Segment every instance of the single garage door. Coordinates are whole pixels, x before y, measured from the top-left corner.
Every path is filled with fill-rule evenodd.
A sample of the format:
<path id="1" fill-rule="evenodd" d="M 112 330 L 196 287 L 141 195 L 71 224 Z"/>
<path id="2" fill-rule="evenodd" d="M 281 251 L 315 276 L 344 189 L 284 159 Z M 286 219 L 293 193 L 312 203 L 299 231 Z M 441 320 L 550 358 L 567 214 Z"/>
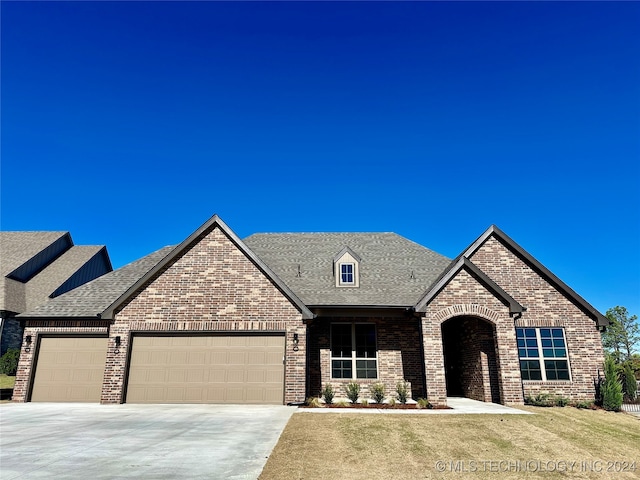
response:
<path id="1" fill-rule="evenodd" d="M 107 337 L 41 337 L 31 397 L 31 402 L 100 402 L 108 341 Z"/>
<path id="2" fill-rule="evenodd" d="M 282 404 L 284 383 L 284 335 L 264 335 L 177 336 L 140 336 L 133 337 L 126 401 L 130 403 L 225 403 L 248 404 Z"/>

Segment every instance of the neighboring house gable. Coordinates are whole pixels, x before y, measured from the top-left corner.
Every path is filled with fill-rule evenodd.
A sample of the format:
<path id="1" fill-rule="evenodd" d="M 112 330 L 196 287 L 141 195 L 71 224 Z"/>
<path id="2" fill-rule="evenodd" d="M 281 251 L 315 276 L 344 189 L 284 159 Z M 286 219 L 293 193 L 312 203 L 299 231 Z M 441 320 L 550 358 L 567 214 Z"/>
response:
<path id="1" fill-rule="evenodd" d="M 2 338 L 2 354 L 9 348 L 18 348 L 21 342 L 22 328 L 14 318 L 18 314 L 45 304 L 53 298 L 112 270 L 110 259 L 105 246 L 75 246 L 68 232 L 7 232 L 0 232 L 0 272 L 1 276 L 0 313 L 2 320 L 0 331 Z"/>

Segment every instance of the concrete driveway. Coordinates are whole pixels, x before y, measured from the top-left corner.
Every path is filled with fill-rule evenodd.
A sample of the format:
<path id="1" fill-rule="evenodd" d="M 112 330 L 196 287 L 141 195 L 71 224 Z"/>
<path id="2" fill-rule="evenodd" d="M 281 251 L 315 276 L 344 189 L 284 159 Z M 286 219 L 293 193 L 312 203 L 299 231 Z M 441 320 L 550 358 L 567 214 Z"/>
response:
<path id="1" fill-rule="evenodd" d="M 257 479 L 283 429 L 296 408 L 283 406 L 175 405 L 112 405 L 28 403 L 0 405 L 0 476 L 3 480 L 18 479 L 108 479 L 131 478 L 158 479 Z"/>

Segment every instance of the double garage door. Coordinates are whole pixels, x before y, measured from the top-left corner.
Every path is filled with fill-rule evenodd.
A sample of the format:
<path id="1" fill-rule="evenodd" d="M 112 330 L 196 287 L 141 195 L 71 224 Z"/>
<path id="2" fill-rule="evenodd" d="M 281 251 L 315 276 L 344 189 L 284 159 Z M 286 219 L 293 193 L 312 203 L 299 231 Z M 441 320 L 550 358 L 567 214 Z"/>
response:
<path id="1" fill-rule="evenodd" d="M 254 404 L 282 404 L 284 383 L 284 335 L 203 335 L 149 336 L 137 335 L 133 337 L 126 391 L 126 403 L 231 403 Z M 107 338 L 45 338 L 41 340 L 31 401 L 73 401 L 100 402 L 107 343 Z"/>

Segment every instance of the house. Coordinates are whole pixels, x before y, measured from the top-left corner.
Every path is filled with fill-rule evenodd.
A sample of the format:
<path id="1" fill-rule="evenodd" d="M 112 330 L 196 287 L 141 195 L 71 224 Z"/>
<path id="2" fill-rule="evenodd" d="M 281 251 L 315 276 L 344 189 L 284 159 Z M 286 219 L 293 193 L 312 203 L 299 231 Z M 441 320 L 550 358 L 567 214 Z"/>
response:
<path id="1" fill-rule="evenodd" d="M 0 354 L 4 354 L 9 348 L 20 348 L 22 336 L 22 327 L 15 315 L 35 308 L 58 296 L 63 294 L 86 282 L 111 271 L 112 267 L 106 248 L 102 246 L 75 246 L 69 232 L 35 231 L 1 231 L 0 236 Z"/>
<path id="2" fill-rule="evenodd" d="M 373 383 L 382 382 L 390 396 L 399 380 L 407 380 L 412 398 L 426 397 L 436 405 L 446 404 L 446 397 L 460 395 L 487 402 L 522 404 L 525 396 L 545 391 L 578 400 L 594 398 L 594 380 L 604 360 L 599 332 L 608 324 L 606 318 L 499 229 L 492 225 L 453 261 L 394 233 L 324 233 L 256 234 L 242 240 L 216 215 L 177 246 L 165 247 L 137 261 L 87 283 L 19 316 L 26 325 L 13 401 L 82 401 L 107 403 L 298 403 L 318 394 L 327 382 L 340 392 L 349 381 L 358 381 L 365 396 Z"/>

